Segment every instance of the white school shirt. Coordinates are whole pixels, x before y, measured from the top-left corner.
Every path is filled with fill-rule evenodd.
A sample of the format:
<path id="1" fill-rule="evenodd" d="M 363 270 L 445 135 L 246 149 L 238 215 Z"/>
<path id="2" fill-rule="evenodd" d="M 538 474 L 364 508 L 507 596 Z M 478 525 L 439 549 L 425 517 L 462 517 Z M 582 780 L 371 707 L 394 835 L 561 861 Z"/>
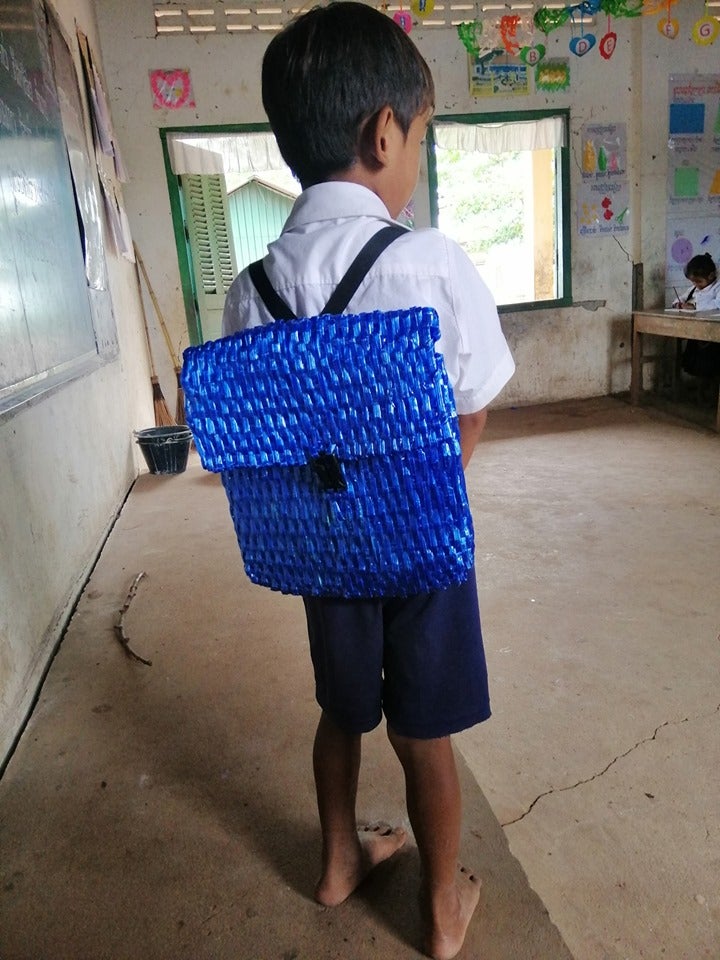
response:
<path id="1" fill-rule="evenodd" d="M 459 415 L 481 411 L 498 395 L 516 369 L 500 325 L 496 305 L 478 271 L 460 247 L 436 229 L 411 230 L 384 250 L 348 304 L 346 312 L 357 313 L 423 306 L 434 307 L 439 317 L 441 336 L 436 347 L 443 355 Z M 367 240 L 384 226 L 394 222 L 382 201 L 366 187 L 346 182 L 326 182 L 306 189 L 297 199 L 280 237 L 269 245 L 264 264 L 270 283 L 298 317 L 319 315 L 350 264 Z M 245 270 L 230 285 L 223 313 L 223 335 L 273 320 Z"/>
<path id="2" fill-rule="evenodd" d="M 711 284 L 702 289 L 696 288 L 691 288 L 686 295 L 686 300 L 691 294 L 697 311 L 707 311 L 720 309 L 720 278 Z"/>

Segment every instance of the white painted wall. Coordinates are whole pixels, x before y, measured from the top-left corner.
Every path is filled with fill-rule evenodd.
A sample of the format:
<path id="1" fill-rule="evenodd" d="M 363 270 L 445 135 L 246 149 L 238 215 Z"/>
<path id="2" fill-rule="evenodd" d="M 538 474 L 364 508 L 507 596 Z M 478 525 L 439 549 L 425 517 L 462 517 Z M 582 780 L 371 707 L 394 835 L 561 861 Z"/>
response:
<path id="1" fill-rule="evenodd" d="M 548 57 L 567 57 L 571 62 L 571 87 L 567 92 L 475 101 L 469 94 L 465 52 L 453 30 L 414 29 L 412 36 L 431 66 L 437 85 L 437 113 L 564 107 L 571 109 L 572 197 L 580 180 L 580 129 L 585 122 L 626 122 L 629 141 L 632 230 L 628 237 L 581 238 L 577 235 L 573 208 L 572 266 L 574 305 L 566 309 L 504 314 L 503 324 L 517 361 L 518 373 L 497 401 L 498 405 L 523 404 L 605 394 L 626 389 L 629 383 L 629 320 L 633 263 L 644 262 L 646 307 L 662 303 L 666 198 L 667 84 L 669 72 L 712 72 L 718 69 L 718 45 L 703 49 L 691 41 L 691 26 L 704 12 L 704 0 L 687 0 L 673 9 L 681 24 L 680 36 L 670 42 L 657 31 L 658 15 L 612 21 L 619 40 L 611 61 L 604 60 L 596 49 L 580 60 L 569 52 L 570 27 L 553 31 L 545 41 Z M 155 36 L 151 0 L 98 0 L 98 13 L 107 73 L 119 136 L 131 175 L 126 194 L 133 229 L 145 255 L 163 310 L 173 325 L 175 340 L 188 343 L 158 130 L 164 126 L 264 122 L 259 90 L 260 62 L 269 37 L 263 34 L 237 35 Z M 149 69 L 180 67 L 191 69 L 196 108 L 173 111 L 152 110 L 148 78 Z M 607 28 L 607 18 L 601 14 L 594 30 L 599 40 Z M 171 367 L 163 371 L 163 382 L 171 390 Z"/>
<path id="2" fill-rule="evenodd" d="M 140 305 L 133 266 L 108 252 L 108 269 L 121 355 L 115 360 L 0 419 L 0 766 L 30 708 L 45 669 L 72 606 L 110 526 L 139 468 L 131 430 L 154 424 L 146 353 L 140 326 Z M 74 38 L 75 21 L 86 34 L 99 58 L 99 45 L 92 0 L 56 0 L 55 9 L 69 39 Z M 126 585 L 118 586 L 124 599 Z"/>

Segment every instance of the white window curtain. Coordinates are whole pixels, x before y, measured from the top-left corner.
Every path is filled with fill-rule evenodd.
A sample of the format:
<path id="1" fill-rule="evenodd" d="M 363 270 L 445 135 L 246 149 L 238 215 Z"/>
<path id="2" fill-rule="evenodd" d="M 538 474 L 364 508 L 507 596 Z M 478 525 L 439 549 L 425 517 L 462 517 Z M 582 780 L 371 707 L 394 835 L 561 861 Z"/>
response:
<path id="1" fill-rule="evenodd" d="M 209 137 L 184 133 L 173 133 L 167 138 L 172 169 L 176 175 L 191 174 L 258 174 L 270 170 L 282 170 L 285 166 L 273 135 L 269 132 Z M 461 123 L 436 121 L 434 125 L 436 142 L 440 147 L 487 153 L 498 153 L 557 148 L 565 146 L 565 126 L 561 117 L 548 117 L 536 120 L 501 123 Z"/>
<path id="2" fill-rule="evenodd" d="M 536 120 L 500 123 L 463 123 L 436 121 L 433 126 L 437 145 L 443 148 L 494 154 L 518 151 L 527 151 L 565 147 L 565 127 L 562 117 L 548 117 Z"/>
<path id="3" fill-rule="evenodd" d="M 285 165 L 273 134 L 260 132 L 247 135 L 235 134 L 209 137 L 187 133 L 174 133 L 167 138 L 172 170 L 176 175 L 191 174 L 251 174 L 284 169 Z"/>

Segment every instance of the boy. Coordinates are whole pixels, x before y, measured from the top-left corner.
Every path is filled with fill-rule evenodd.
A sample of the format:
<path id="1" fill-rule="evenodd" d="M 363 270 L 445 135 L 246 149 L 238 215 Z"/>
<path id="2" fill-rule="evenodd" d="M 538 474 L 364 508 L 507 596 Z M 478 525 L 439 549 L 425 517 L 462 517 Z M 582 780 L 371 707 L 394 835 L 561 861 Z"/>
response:
<path id="1" fill-rule="evenodd" d="M 322 711 L 314 743 L 313 762 L 323 845 L 321 875 L 314 894 L 327 907 L 343 903 L 373 867 L 394 854 L 406 841 L 403 829 L 378 827 L 358 831 L 355 810 L 362 736 L 386 717 L 388 737 L 402 765 L 406 781 L 408 813 L 422 861 L 426 953 L 438 960 L 449 960 L 459 952 L 479 896 L 479 880 L 457 865 L 461 822 L 461 799 L 450 735 L 488 718 L 490 712 L 474 570 L 465 583 L 421 596 L 364 600 L 304 597 L 318 702 Z M 390 18 L 361 3 L 337 2 L 299 16 L 270 42 L 262 64 L 263 103 L 281 151 L 303 188 L 279 239 L 270 246 L 264 265 L 271 285 L 299 317 L 319 314 L 361 246 L 400 214 L 415 189 L 423 139 L 434 108 L 434 90 L 429 68 L 405 33 Z M 453 388 L 459 419 L 463 465 L 467 465 L 485 424 L 485 409 L 511 376 L 515 368 L 503 336 L 492 297 L 463 251 L 435 229 L 401 235 L 378 259 L 346 308 L 353 313 L 431 305 L 439 312 L 441 331 L 439 344 Z M 224 334 L 272 320 L 245 270 L 231 285 L 223 315 Z"/>

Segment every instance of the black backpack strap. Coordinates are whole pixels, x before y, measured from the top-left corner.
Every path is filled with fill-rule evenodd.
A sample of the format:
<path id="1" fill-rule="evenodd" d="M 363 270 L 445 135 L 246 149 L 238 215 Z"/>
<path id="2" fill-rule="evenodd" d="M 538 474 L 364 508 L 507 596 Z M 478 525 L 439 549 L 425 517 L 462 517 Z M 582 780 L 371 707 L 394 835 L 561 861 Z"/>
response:
<path id="1" fill-rule="evenodd" d="M 374 263 L 383 251 L 396 239 L 403 234 L 408 233 L 407 229 L 399 225 L 389 225 L 376 233 L 364 246 L 353 261 L 328 301 L 321 313 L 326 314 L 340 314 L 344 311 L 352 297 Z"/>
<path id="2" fill-rule="evenodd" d="M 354 294 L 374 263 L 387 246 L 400 236 L 409 231 L 404 227 L 394 224 L 383 228 L 370 238 L 353 261 L 320 314 L 339 314 L 343 312 Z M 270 283 L 262 259 L 249 264 L 248 270 L 252 281 L 265 305 L 275 320 L 287 320 L 296 319 L 296 315 L 289 306 L 277 293 Z"/>
<path id="3" fill-rule="evenodd" d="M 296 319 L 296 315 L 289 306 L 277 293 L 270 283 L 266 273 L 262 258 L 250 264 L 248 270 L 253 283 L 265 305 L 275 320 L 289 320 Z"/>

